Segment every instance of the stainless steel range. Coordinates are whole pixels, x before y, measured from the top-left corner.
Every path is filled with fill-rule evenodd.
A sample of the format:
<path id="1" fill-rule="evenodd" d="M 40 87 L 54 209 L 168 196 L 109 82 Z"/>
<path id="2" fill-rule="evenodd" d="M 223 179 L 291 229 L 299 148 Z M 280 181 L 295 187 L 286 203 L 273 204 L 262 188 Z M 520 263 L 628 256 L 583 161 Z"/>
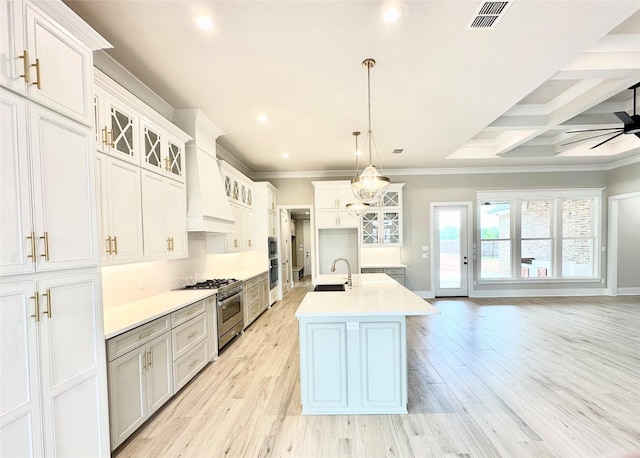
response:
<path id="1" fill-rule="evenodd" d="M 229 342 L 232 338 L 241 333 L 244 327 L 243 294 L 243 285 L 241 281 L 232 278 L 228 279 L 216 279 L 208 280 L 184 287 L 187 289 L 217 289 L 217 312 L 218 334 L 218 347 L 220 349 Z"/>

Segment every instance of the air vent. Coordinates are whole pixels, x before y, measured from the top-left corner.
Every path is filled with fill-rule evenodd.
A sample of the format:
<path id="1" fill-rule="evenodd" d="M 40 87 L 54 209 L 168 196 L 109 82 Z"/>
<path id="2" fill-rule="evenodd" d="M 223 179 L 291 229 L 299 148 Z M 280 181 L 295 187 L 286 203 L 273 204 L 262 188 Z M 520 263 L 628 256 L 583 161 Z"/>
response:
<path id="1" fill-rule="evenodd" d="M 483 2 L 476 13 L 473 17 L 467 29 L 491 29 L 495 27 L 499 20 L 504 14 L 511 2 L 509 1 L 505 1 L 503 2 Z"/>
<path id="2" fill-rule="evenodd" d="M 392 153 L 395 154 L 399 154 L 403 152 L 403 149 L 394 149 Z"/>

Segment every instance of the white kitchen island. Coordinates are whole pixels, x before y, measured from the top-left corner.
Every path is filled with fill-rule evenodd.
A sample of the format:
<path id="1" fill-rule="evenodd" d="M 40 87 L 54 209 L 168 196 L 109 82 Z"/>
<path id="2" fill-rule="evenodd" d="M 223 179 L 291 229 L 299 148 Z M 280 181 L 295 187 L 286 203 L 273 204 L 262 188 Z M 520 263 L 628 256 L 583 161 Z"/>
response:
<path id="1" fill-rule="evenodd" d="M 308 292 L 296 312 L 299 323 L 301 400 L 304 414 L 396 414 L 407 413 L 407 376 L 406 315 L 431 315 L 440 313 L 436 308 L 385 274 L 353 274 L 353 288 L 337 292 Z M 318 275 L 315 284 L 335 284 L 344 282 L 344 275 Z"/>

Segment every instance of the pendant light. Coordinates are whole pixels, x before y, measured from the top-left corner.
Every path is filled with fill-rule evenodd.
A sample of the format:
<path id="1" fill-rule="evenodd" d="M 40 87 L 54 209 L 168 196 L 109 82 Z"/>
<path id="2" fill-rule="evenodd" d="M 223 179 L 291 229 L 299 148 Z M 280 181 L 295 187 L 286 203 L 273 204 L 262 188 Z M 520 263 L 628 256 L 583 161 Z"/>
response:
<path id="1" fill-rule="evenodd" d="M 370 207 L 368 203 L 360 202 L 355 203 L 350 203 L 346 204 L 346 207 L 348 214 L 354 217 L 359 217 L 366 213 Z M 358 144 L 357 140 L 360 133 L 359 131 L 356 131 L 351 134 L 355 137 L 355 146 L 356 168 L 357 171 L 358 167 L 358 160 L 360 153 L 358 149 Z"/>
<path id="2" fill-rule="evenodd" d="M 372 150 L 375 146 L 371 125 L 370 71 L 375 65 L 375 60 L 370 58 L 364 60 L 362 64 L 367 69 L 368 87 L 368 131 L 365 140 L 365 147 L 368 146 L 369 160 L 369 164 L 358 177 L 358 170 L 356 169 L 355 175 L 351 182 L 352 191 L 356 197 L 361 202 L 370 204 L 378 202 L 385 195 L 390 183 L 389 179 L 378 172 L 372 162 Z M 378 155 L 376 148 L 376 156 Z"/>

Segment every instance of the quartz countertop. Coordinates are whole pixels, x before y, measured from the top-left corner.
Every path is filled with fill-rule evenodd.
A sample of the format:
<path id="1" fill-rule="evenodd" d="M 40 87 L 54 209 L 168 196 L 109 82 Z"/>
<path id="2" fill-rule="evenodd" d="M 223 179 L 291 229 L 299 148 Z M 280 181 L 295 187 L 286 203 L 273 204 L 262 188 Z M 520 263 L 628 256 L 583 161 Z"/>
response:
<path id="1" fill-rule="evenodd" d="M 105 339 L 109 339 L 129 330 L 168 314 L 181 308 L 216 294 L 218 289 L 201 289 L 197 290 L 178 290 L 166 292 L 104 310 L 104 329 Z M 233 278 L 244 281 L 267 272 L 267 269 L 234 271 L 223 277 L 228 278 Z"/>
<path id="2" fill-rule="evenodd" d="M 308 292 L 294 315 L 299 318 L 342 316 L 376 316 L 425 315 L 440 314 L 439 310 L 432 305 L 385 274 L 379 273 L 372 274 L 354 274 L 352 278 L 353 288 L 338 292 Z M 336 274 L 332 275 L 318 275 L 315 280 L 316 284 L 329 284 L 344 283 L 346 279 L 346 274 Z"/>
<path id="3" fill-rule="evenodd" d="M 380 263 L 372 264 L 374 263 L 370 263 L 365 265 L 365 264 L 361 265 L 361 268 L 365 269 L 368 268 L 404 268 L 408 267 L 404 264 L 398 263 Z"/>

